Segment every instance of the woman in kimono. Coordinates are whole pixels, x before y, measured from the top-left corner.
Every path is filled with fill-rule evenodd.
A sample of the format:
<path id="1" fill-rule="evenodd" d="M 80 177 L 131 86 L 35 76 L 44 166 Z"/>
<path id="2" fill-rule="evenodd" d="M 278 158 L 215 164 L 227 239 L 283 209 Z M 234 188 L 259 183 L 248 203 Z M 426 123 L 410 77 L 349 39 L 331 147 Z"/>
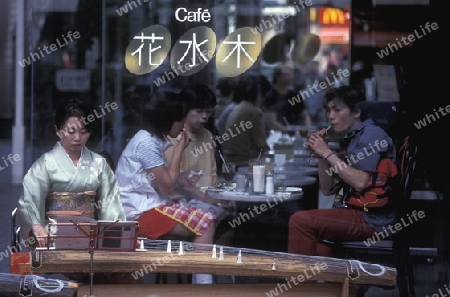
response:
<path id="1" fill-rule="evenodd" d="M 120 198 L 118 185 L 114 174 L 107 162 L 102 156 L 87 149 L 85 145 L 89 138 L 93 126 L 85 119 L 92 113 L 82 102 L 75 100 L 69 100 L 60 105 L 55 112 L 54 122 L 56 133 L 60 139 L 52 150 L 42 155 L 30 168 L 23 179 L 23 192 L 20 198 L 18 207 L 20 224 L 25 236 L 34 236 L 39 247 L 47 247 L 48 230 L 45 226 L 50 215 L 63 214 L 81 215 L 100 220 L 126 220 Z"/>
<path id="2" fill-rule="evenodd" d="M 202 209 L 183 206 L 170 198 L 178 184 L 187 187 L 194 187 L 199 180 L 198 176 L 189 177 L 189 172 L 180 174 L 180 165 L 182 153 L 189 144 L 189 138 L 183 126 L 187 111 L 184 102 L 178 93 L 166 91 L 159 91 L 153 95 L 149 104 L 143 111 L 144 127 L 131 138 L 119 159 L 116 174 L 120 189 L 121 200 L 128 220 L 135 220 L 139 222 L 139 234 L 151 239 L 174 238 L 190 238 L 194 243 L 205 244 L 212 244 L 215 231 L 215 215 Z M 212 283 L 212 275 L 193 274 L 193 283 Z M 173 149 L 170 160 L 165 160 L 164 151 L 173 145 Z M 167 136 L 178 139 L 174 145 L 170 142 Z"/>

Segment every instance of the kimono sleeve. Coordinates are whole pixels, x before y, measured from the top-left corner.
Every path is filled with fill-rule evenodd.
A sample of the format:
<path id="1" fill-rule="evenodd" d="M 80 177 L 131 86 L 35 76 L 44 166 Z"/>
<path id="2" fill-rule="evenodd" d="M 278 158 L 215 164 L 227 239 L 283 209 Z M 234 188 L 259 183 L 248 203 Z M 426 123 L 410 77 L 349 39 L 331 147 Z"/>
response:
<path id="1" fill-rule="evenodd" d="M 102 164 L 103 169 L 101 175 L 100 179 L 101 183 L 97 191 L 98 202 L 97 202 L 99 206 L 98 211 L 98 216 L 99 220 L 117 220 L 126 221 L 125 213 L 120 199 L 120 195 L 118 183 L 114 174 L 110 167 L 107 163 L 105 159 L 102 159 L 103 163 Z"/>
<path id="2" fill-rule="evenodd" d="M 18 216 L 22 232 L 23 238 L 28 238 L 32 226 L 36 224 L 45 225 L 45 202 L 50 189 L 50 178 L 46 166 L 46 162 L 44 157 L 37 160 L 28 171 L 24 177 L 22 184 L 23 188 L 21 195 L 18 202 Z"/>

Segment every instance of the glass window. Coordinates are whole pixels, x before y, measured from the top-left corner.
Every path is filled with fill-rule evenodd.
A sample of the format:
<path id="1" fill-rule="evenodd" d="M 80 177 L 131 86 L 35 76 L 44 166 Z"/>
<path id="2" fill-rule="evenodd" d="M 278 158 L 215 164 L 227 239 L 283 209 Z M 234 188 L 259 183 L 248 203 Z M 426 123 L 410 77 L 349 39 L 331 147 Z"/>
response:
<path id="1" fill-rule="evenodd" d="M 218 81 L 224 77 L 239 77 L 246 73 L 261 73 L 271 82 L 274 65 L 286 63 L 295 70 L 292 88 L 297 92 L 318 82 L 319 76 L 328 75 L 333 79 L 339 68 L 347 68 L 348 44 L 348 6 L 340 8 L 326 8 L 315 5 L 310 1 L 248 1 L 226 0 L 208 1 L 132 0 L 128 1 L 110 0 L 43 0 L 27 2 L 26 27 L 27 36 L 26 57 L 21 61 L 26 69 L 26 124 L 29 128 L 28 139 L 32 148 L 31 162 L 53 147 L 58 139 L 52 121 L 54 108 L 62 101 L 71 98 L 79 98 L 90 106 L 93 112 L 89 120 L 95 129 L 89 140 L 88 147 L 98 152 L 105 150 L 116 164 L 120 155 L 128 140 L 139 127 L 136 115 L 156 90 L 163 89 L 178 91 L 189 82 L 205 82 L 215 93 Z M 261 234 L 255 235 L 255 240 L 263 242 L 273 241 L 267 248 L 284 252 L 287 236 L 285 231 L 281 231 L 288 217 L 284 211 L 279 224 L 273 233 L 282 236 L 274 241 Z M 240 246 L 250 244 L 245 237 L 238 237 Z M 326 72 L 331 63 L 335 67 L 333 73 Z M 314 104 L 306 104 L 314 112 L 318 112 Z M 317 188 L 313 187 L 313 195 L 317 195 Z M 24 165 L 27 169 L 32 163 Z"/>

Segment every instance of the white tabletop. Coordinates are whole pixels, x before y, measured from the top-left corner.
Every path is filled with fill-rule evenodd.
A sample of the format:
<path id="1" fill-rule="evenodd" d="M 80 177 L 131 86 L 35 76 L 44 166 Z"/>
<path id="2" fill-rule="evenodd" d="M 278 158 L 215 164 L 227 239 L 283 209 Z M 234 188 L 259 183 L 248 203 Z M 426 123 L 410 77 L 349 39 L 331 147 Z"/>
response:
<path id="1" fill-rule="evenodd" d="M 214 199 L 227 200 L 231 201 L 252 202 L 258 202 L 277 203 L 286 201 L 290 201 L 302 199 L 303 195 L 303 191 L 302 188 L 287 188 L 287 190 L 293 190 L 291 191 L 275 192 L 275 195 L 257 194 L 252 194 L 234 191 L 235 190 L 211 189 L 207 189 L 205 193 L 209 198 Z"/>
<path id="2" fill-rule="evenodd" d="M 286 175 L 289 179 L 292 175 L 293 178 L 297 177 L 306 176 L 317 175 L 318 173 L 318 167 L 308 166 L 287 165 L 281 170 L 280 170 L 276 168 L 275 170 L 275 174 L 280 173 L 286 174 Z M 245 173 L 243 174 L 249 173 L 249 166 L 241 166 L 243 167 L 239 167 L 238 172 Z"/>

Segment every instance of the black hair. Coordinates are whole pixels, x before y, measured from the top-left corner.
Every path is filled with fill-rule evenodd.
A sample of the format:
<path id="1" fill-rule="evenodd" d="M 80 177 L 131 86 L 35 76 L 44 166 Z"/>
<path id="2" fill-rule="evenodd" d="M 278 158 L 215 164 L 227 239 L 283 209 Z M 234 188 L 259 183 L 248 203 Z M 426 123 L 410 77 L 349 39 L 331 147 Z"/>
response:
<path id="1" fill-rule="evenodd" d="M 219 80 L 216 86 L 216 87 L 219 91 L 221 95 L 225 96 L 229 96 L 230 95 L 235 91 L 236 87 L 236 80 L 235 82 L 234 78 L 228 77 L 224 77 L 220 79 Z"/>
<path id="2" fill-rule="evenodd" d="M 57 130 L 62 130 L 65 123 L 71 117 L 86 118 L 92 113 L 88 106 L 81 101 L 77 99 L 70 99 L 65 101 L 64 101 L 55 109 L 54 118 L 54 124 Z M 91 126 L 89 121 L 83 121 L 85 127 L 91 134 L 93 126 L 92 124 Z"/>
<path id="3" fill-rule="evenodd" d="M 235 97 L 237 97 L 232 100 L 238 103 L 244 101 L 254 102 L 258 99 L 258 95 L 261 95 L 263 97 L 270 91 L 271 87 L 270 81 L 262 74 L 251 73 L 247 73 L 239 77 L 237 88 L 235 93 Z"/>
<path id="4" fill-rule="evenodd" d="M 195 83 L 185 86 L 180 92 L 181 100 L 185 101 L 186 107 L 188 111 L 193 109 L 197 109 L 212 108 L 216 105 L 216 97 L 215 95 L 208 86 L 202 83 Z"/>
<path id="5" fill-rule="evenodd" d="M 284 69 L 288 69 L 289 71 L 293 71 L 288 65 L 284 64 L 279 64 L 274 67 L 273 75 L 272 80 L 273 85 L 274 84 L 277 84 L 277 78 L 283 75 L 283 71 Z"/>
<path id="6" fill-rule="evenodd" d="M 325 94 L 323 98 L 323 107 L 325 108 L 328 103 L 332 101 L 336 101 L 341 102 L 348 107 L 352 113 L 359 111 L 361 112 L 361 117 L 360 115 L 362 121 L 367 119 L 367 113 L 364 107 L 363 109 L 363 104 L 365 100 L 364 96 L 360 93 L 358 89 L 350 86 L 342 86 L 340 87 L 332 88 L 328 90 Z"/>
<path id="7" fill-rule="evenodd" d="M 148 105 L 144 108 L 143 115 L 143 125 L 146 130 L 163 140 L 172 127 L 173 123 L 182 121 L 186 116 L 187 112 L 186 105 L 179 94 L 171 91 L 161 90 L 153 94 Z"/>

